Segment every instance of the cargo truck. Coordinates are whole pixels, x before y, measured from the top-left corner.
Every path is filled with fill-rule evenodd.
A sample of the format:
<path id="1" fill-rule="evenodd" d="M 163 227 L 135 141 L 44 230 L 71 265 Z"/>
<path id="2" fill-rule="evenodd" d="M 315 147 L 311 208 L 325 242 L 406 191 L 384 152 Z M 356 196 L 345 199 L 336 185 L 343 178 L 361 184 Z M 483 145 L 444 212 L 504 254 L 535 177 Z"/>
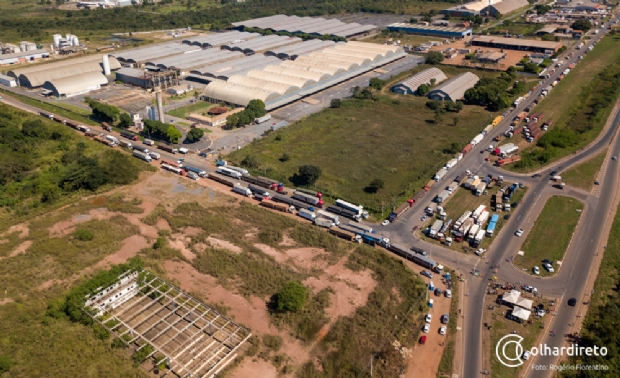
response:
<path id="1" fill-rule="evenodd" d="M 477 224 L 473 224 L 469 230 L 468 235 L 468 239 L 469 237 L 470 241 L 473 241 L 476 235 L 480 229 L 480 226 Z"/>
<path id="2" fill-rule="evenodd" d="M 92 137 L 99 136 L 101 133 L 97 131 L 89 131 L 84 134 L 87 136 Z"/>
<path id="3" fill-rule="evenodd" d="M 485 190 L 487 185 L 486 183 L 481 183 L 476 187 L 475 194 L 477 196 L 481 196 Z"/>
<path id="4" fill-rule="evenodd" d="M 150 151 L 146 148 L 140 146 L 134 145 L 132 147 L 133 150 L 136 150 L 145 154 L 148 154 L 149 152 Z"/>
<path id="5" fill-rule="evenodd" d="M 462 234 L 467 235 L 473 226 L 474 224 L 474 220 L 473 218 L 469 218 L 467 219 L 466 219 L 462 226 L 459 229 L 459 230 Z"/>
<path id="6" fill-rule="evenodd" d="M 431 227 L 429 231 L 429 236 L 434 238 L 440 230 L 443 225 L 443 221 L 439 220 L 436 220 Z"/>
<path id="7" fill-rule="evenodd" d="M 262 206 L 279 211 L 284 212 L 290 212 L 290 213 L 294 212 L 294 208 L 293 206 L 289 206 L 285 204 L 272 202 L 273 201 L 262 201 L 261 204 Z"/>
<path id="8" fill-rule="evenodd" d="M 133 151 L 132 153 L 134 157 L 136 157 L 145 161 L 148 163 L 151 163 L 152 158 L 148 155 L 138 151 Z"/>
<path id="9" fill-rule="evenodd" d="M 273 201 L 285 203 L 289 205 L 291 205 L 298 209 L 298 210 L 303 208 L 304 209 L 313 208 L 313 206 L 309 204 L 299 201 L 287 196 L 279 194 L 275 194 L 273 197 Z"/>
<path id="10" fill-rule="evenodd" d="M 242 180 L 258 186 L 260 186 L 267 189 L 272 189 L 275 184 L 276 188 L 278 184 L 278 181 L 262 177 L 255 177 L 247 175 L 241 177 Z"/>
<path id="11" fill-rule="evenodd" d="M 207 177 L 215 181 L 223 184 L 227 186 L 233 187 L 235 185 L 235 181 L 227 177 L 224 177 L 216 174 L 210 173 Z"/>
<path id="12" fill-rule="evenodd" d="M 149 152 L 149 157 L 150 155 L 152 159 L 159 160 L 161 157 L 162 156 L 158 153 L 154 152 Z"/>
<path id="13" fill-rule="evenodd" d="M 428 192 L 435 184 L 437 182 L 434 180 L 430 180 L 423 188 L 424 190 Z"/>
<path id="14" fill-rule="evenodd" d="M 311 221 L 314 221 L 316 217 L 316 214 L 313 212 L 309 210 L 305 209 L 299 209 L 298 214 L 301 217 Z"/>
<path id="15" fill-rule="evenodd" d="M 246 169 L 238 167 L 227 165 L 226 164 L 226 168 L 230 170 L 236 171 L 242 174 L 243 175 L 249 175 L 249 171 Z"/>
<path id="16" fill-rule="evenodd" d="M 161 160 L 161 164 L 166 164 L 177 168 L 181 168 L 182 166 L 182 164 L 174 162 L 173 162 L 166 160 Z"/>
<path id="17" fill-rule="evenodd" d="M 261 187 L 250 184 L 248 187 L 254 196 L 258 199 L 269 199 L 271 198 L 271 194 L 263 188 Z"/>
<path id="18" fill-rule="evenodd" d="M 475 180 L 474 178 L 470 178 L 465 181 L 464 186 L 467 189 L 471 189 L 471 187 L 473 183 Z"/>
<path id="19" fill-rule="evenodd" d="M 472 212 L 470 211 L 466 211 L 465 213 L 460 216 L 454 224 L 454 229 L 458 229 L 465 221 L 467 219 L 471 216 Z"/>
<path id="20" fill-rule="evenodd" d="M 161 144 L 157 146 L 157 148 L 163 150 L 163 151 L 175 154 L 179 153 L 177 152 L 179 151 L 175 148 L 170 147 L 165 145 L 161 145 Z"/>
<path id="21" fill-rule="evenodd" d="M 249 188 L 243 186 L 239 184 L 235 184 L 233 187 L 233 192 L 249 197 L 253 196 L 252 195 L 252 193 Z"/>
<path id="22" fill-rule="evenodd" d="M 477 233 L 474 238 L 474 245 L 478 247 L 484 238 L 485 234 L 485 230 L 481 229 L 477 232 Z"/>
<path id="23" fill-rule="evenodd" d="M 488 226 L 486 231 L 486 235 L 489 237 L 493 236 L 493 234 L 495 230 L 496 226 L 496 222 L 490 222 Z"/>
<path id="24" fill-rule="evenodd" d="M 199 176 L 205 178 L 207 177 L 207 173 L 204 171 L 198 168 L 190 166 L 184 165 L 183 168 L 186 172 L 193 172 L 197 174 Z"/>
<path id="25" fill-rule="evenodd" d="M 314 220 L 314 223 L 319 226 L 321 227 L 330 228 L 334 226 L 333 222 L 331 220 L 324 218 L 320 217 L 316 217 Z"/>
<path id="26" fill-rule="evenodd" d="M 411 199 L 406 202 L 411 206 L 415 203 L 419 202 L 424 196 L 426 193 L 426 191 L 422 189 L 423 190 L 419 190 Z"/>
<path id="27" fill-rule="evenodd" d="M 479 143 L 484 139 L 484 135 L 483 134 L 479 134 L 469 143 L 473 146 L 477 145 Z"/>
<path id="28" fill-rule="evenodd" d="M 481 215 L 477 218 L 476 219 L 476 223 L 479 225 L 484 225 L 489 218 L 490 214 L 488 211 L 485 211 L 481 213 Z"/>
<path id="29" fill-rule="evenodd" d="M 393 211 L 392 211 L 388 217 L 388 221 L 392 222 L 395 220 L 411 207 L 409 202 L 405 202 Z"/>
<path id="30" fill-rule="evenodd" d="M 138 141 L 138 137 L 135 135 L 131 133 L 127 132 L 121 132 L 120 135 L 125 138 L 128 139 L 135 141 Z"/>
<path id="31" fill-rule="evenodd" d="M 485 211 L 486 211 L 486 206 L 484 205 L 479 205 L 476 209 L 472 214 L 472 218 L 476 219 L 477 218 Z"/>
<path id="32" fill-rule="evenodd" d="M 183 170 L 177 167 L 175 167 L 165 163 L 164 162 L 161 166 L 161 168 L 170 172 L 172 172 L 176 174 L 182 174 Z"/>
<path id="33" fill-rule="evenodd" d="M 513 106 L 515 107 L 520 106 L 518 105 L 526 99 L 524 97 L 520 97 L 518 98 L 513 102 Z"/>
<path id="34" fill-rule="evenodd" d="M 442 203 L 446 201 L 450 195 L 451 193 L 447 190 L 443 190 L 441 193 L 436 196 L 435 201 L 438 203 Z"/>
<path id="35" fill-rule="evenodd" d="M 93 139 L 112 148 L 113 148 L 117 145 L 116 144 L 109 140 L 103 137 L 99 136 L 94 136 Z"/>
<path id="36" fill-rule="evenodd" d="M 464 155 L 466 155 L 474 146 L 471 144 L 469 144 L 465 146 L 461 152 Z"/>
<path id="37" fill-rule="evenodd" d="M 313 196 L 299 191 L 295 191 L 292 197 L 302 202 L 304 202 L 315 206 L 319 208 L 322 208 L 324 203 L 323 203 L 322 199 L 318 196 Z"/>
<path id="38" fill-rule="evenodd" d="M 348 241 L 352 241 L 360 243 L 362 241 L 360 236 L 350 232 L 336 228 L 332 228 L 328 230 L 331 234 L 344 239 Z"/>
<path id="39" fill-rule="evenodd" d="M 242 176 L 243 175 L 239 172 L 235 170 L 230 169 L 227 167 L 219 166 L 216 171 L 217 173 L 232 177 L 236 179 L 240 179 Z"/>
<path id="40" fill-rule="evenodd" d="M 437 172 L 434 177 L 434 180 L 438 181 L 442 180 L 445 175 L 447 174 L 447 170 L 444 168 L 443 168 Z"/>
<path id="41" fill-rule="evenodd" d="M 375 230 L 371 227 L 357 222 L 351 221 L 349 221 L 348 224 L 351 227 L 356 228 L 364 232 L 371 234 L 375 233 Z"/>
<path id="42" fill-rule="evenodd" d="M 340 224 L 339 217 L 338 215 L 334 214 L 324 210 L 318 210 L 317 212 L 317 216 L 320 217 L 330 220 L 336 226 Z"/>
<path id="43" fill-rule="evenodd" d="M 353 204 L 340 199 L 338 199 L 335 204 L 336 206 L 353 212 L 356 213 L 357 217 L 366 219 L 370 216 L 369 215 L 367 211 L 364 211 L 363 206 Z"/>
<path id="44" fill-rule="evenodd" d="M 447 190 L 451 193 L 453 193 L 458 187 L 459 183 L 455 181 L 456 182 L 452 182 L 446 189 Z"/>
<path id="45" fill-rule="evenodd" d="M 106 135 L 105 138 L 106 139 L 113 143 L 118 145 L 119 143 L 118 139 L 115 137 L 111 135 Z"/>
<path id="46" fill-rule="evenodd" d="M 327 207 L 327 211 L 340 216 L 355 220 L 359 220 L 359 218 L 355 212 L 333 205 L 331 205 Z"/>

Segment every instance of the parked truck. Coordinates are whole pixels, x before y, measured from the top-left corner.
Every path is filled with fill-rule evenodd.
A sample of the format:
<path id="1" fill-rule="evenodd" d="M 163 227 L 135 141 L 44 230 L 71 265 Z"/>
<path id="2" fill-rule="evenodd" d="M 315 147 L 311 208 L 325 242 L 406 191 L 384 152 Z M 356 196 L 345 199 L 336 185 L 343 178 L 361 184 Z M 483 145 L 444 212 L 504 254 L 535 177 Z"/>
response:
<path id="1" fill-rule="evenodd" d="M 249 183 L 248 188 L 252 193 L 255 199 L 262 200 L 267 200 L 271 199 L 271 194 L 263 188 L 250 184 Z"/>
<path id="2" fill-rule="evenodd" d="M 218 166 L 216 172 L 220 174 L 232 177 L 236 179 L 240 179 L 242 176 L 243 175 L 239 172 L 235 170 L 233 170 L 223 166 L 220 166 L 219 168 Z"/>
<path id="3" fill-rule="evenodd" d="M 494 235 L 493 234 L 495 230 L 496 226 L 496 222 L 490 222 L 488 226 L 487 225 L 486 236 L 490 237 Z"/>
<path id="4" fill-rule="evenodd" d="M 233 187 L 233 192 L 249 197 L 253 196 L 252 195 L 252 193 L 249 188 L 248 188 L 237 183 Z"/>
<path id="5" fill-rule="evenodd" d="M 476 234 L 473 241 L 474 246 L 479 246 L 484 238 L 485 234 L 485 230 L 481 229 L 476 233 Z"/>
<path id="6" fill-rule="evenodd" d="M 471 144 L 469 144 L 465 146 L 461 152 L 464 155 L 468 153 L 474 146 Z"/>
<path id="7" fill-rule="evenodd" d="M 183 168 L 186 172 L 193 172 L 197 174 L 199 176 L 205 178 L 207 177 L 207 173 L 204 171 L 198 168 L 192 166 L 184 165 Z"/>
<path id="8" fill-rule="evenodd" d="M 314 219 L 314 223 L 319 226 L 321 227 L 330 228 L 334 226 L 334 224 L 331 220 L 321 217 L 317 217 Z"/>
<path id="9" fill-rule="evenodd" d="M 322 208 L 324 204 L 322 198 L 321 200 L 322 194 L 319 193 L 315 196 L 310 195 L 302 192 L 300 191 L 295 191 L 292 197 L 297 200 L 313 205 L 319 208 Z"/>
<path id="10" fill-rule="evenodd" d="M 329 212 L 340 216 L 341 217 L 350 218 L 348 219 L 358 220 L 360 219 L 358 215 L 354 212 L 334 205 L 330 205 L 325 209 Z"/>
<path id="11" fill-rule="evenodd" d="M 346 240 L 348 241 L 352 241 L 360 243 L 362 241 L 360 236 L 350 232 L 337 228 L 330 228 L 329 231 L 331 234 Z"/>
<path id="12" fill-rule="evenodd" d="M 473 224 L 469 230 L 468 234 L 468 238 L 472 241 L 473 241 L 476 235 L 480 229 L 480 226 L 477 224 Z"/>
<path id="13" fill-rule="evenodd" d="M 446 201 L 450 195 L 452 193 L 447 190 L 443 190 L 441 193 L 436 196 L 435 201 L 438 203 L 442 203 Z"/>
<path id="14" fill-rule="evenodd" d="M 435 181 L 439 181 L 443 179 L 443 177 L 447 174 L 447 170 L 444 168 L 443 168 L 437 172 L 434 177 L 434 178 Z"/>
<path id="15" fill-rule="evenodd" d="M 134 157 L 136 157 L 147 162 L 147 163 L 151 163 L 152 158 L 147 154 L 137 151 L 134 150 L 132 153 Z"/>
<path id="16" fill-rule="evenodd" d="M 209 173 L 211 174 L 208 174 L 208 178 L 225 185 L 227 186 L 234 187 L 235 183 L 235 181 L 228 177 L 221 176 L 213 173 Z M 164 165 L 163 163 L 162 166 Z"/>
<path id="17" fill-rule="evenodd" d="M 162 157 L 161 156 L 159 153 L 153 152 L 149 152 L 149 156 L 153 159 L 158 160 Z"/>
<path id="18" fill-rule="evenodd" d="M 443 221 L 439 220 L 436 220 L 431 227 L 429 231 L 429 236 L 434 238 L 440 230 L 443 225 Z"/>
<path id="19" fill-rule="evenodd" d="M 329 212 L 324 210 L 318 210 L 317 213 L 317 217 L 321 217 L 329 220 L 336 226 L 340 224 L 339 217 L 338 215 Z"/>
<path id="20" fill-rule="evenodd" d="M 465 221 L 467 219 L 471 216 L 472 212 L 471 211 L 467 211 L 459 217 L 454 224 L 453 228 L 456 229 L 460 228 L 461 226 Z"/>
<path id="21" fill-rule="evenodd" d="M 351 203 L 345 201 L 341 199 L 337 199 L 339 200 L 336 200 L 335 206 L 354 212 L 357 216 L 359 218 L 365 218 L 365 219 L 369 217 L 368 211 L 364 211 L 363 206 L 359 205 L 355 205 Z"/>
<path id="22" fill-rule="evenodd" d="M 482 182 L 476 187 L 475 194 L 477 196 L 481 196 L 484 192 L 487 186 L 487 184 L 483 182 Z"/>
<path id="23" fill-rule="evenodd" d="M 264 188 L 269 189 L 276 190 L 273 188 L 277 188 L 278 183 L 280 182 L 274 180 L 263 177 L 256 177 L 248 175 L 246 175 L 241 177 L 242 180 L 250 183 Z"/>
<path id="24" fill-rule="evenodd" d="M 481 142 L 483 140 L 484 136 L 483 134 L 479 134 L 469 143 L 474 146 Z"/>
<path id="25" fill-rule="evenodd" d="M 298 214 L 299 216 L 308 220 L 313 221 L 316 219 L 316 214 L 313 212 L 307 209 L 299 209 Z"/>
<path id="26" fill-rule="evenodd" d="M 366 233 L 372 234 L 376 232 L 375 231 L 372 227 L 356 222 L 352 221 L 349 221 L 348 224 L 349 226 L 360 230 Z"/>
<path id="27" fill-rule="evenodd" d="M 388 219 L 391 223 L 395 220 L 411 207 L 409 206 L 411 206 L 409 202 L 404 202 L 404 203 L 400 205 L 400 206 L 390 213 Z"/>
<path id="28" fill-rule="evenodd" d="M 299 209 L 306 208 L 304 209 L 312 208 L 313 206 L 309 204 L 299 201 L 287 196 L 279 194 L 275 194 L 272 199 L 277 202 L 285 203 L 293 206 L 299 210 Z"/>
<path id="29" fill-rule="evenodd" d="M 483 211 L 477 219 L 476 217 L 476 223 L 482 226 L 483 225 L 484 225 L 489 218 L 490 215 L 489 211 Z"/>
<path id="30" fill-rule="evenodd" d="M 292 213 L 294 211 L 294 207 L 286 204 L 281 203 L 277 203 L 270 201 L 262 201 L 261 204 L 262 206 L 283 212 L 288 212 Z"/>
<path id="31" fill-rule="evenodd" d="M 170 147 L 165 145 L 161 145 L 161 144 L 157 146 L 157 148 L 169 153 L 176 154 L 178 153 L 178 150 L 175 148 Z"/>
<path id="32" fill-rule="evenodd" d="M 485 210 L 486 212 L 486 206 L 484 205 L 479 205 L 476 209 L 472 214 L 472 218 L 477 219 Z"/>

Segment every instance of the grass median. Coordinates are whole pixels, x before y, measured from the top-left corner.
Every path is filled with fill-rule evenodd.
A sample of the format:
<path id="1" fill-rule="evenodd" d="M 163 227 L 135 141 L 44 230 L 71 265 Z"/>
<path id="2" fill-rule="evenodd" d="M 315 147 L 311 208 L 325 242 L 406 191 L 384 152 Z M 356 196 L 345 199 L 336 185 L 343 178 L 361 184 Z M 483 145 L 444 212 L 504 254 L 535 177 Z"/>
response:
<path id="1" fill-rule="evenodd" d="M 514 261 L 515 265 L 532 273 L 532 267 L 536 266 L 540 267 L 540 276 L 550 276 L 556 274 L 559 267 L 555 262 L 563 260 L 565 252 L 568 247 L 584 207 L 583 203 L 574 198 L 562 196 L 552 196 L 546 203 L 542 211 L 528 235 L 522 247 L 524 254 L 523 256 L 517 256 Z M 550 273 L 542 267 L 542 259 L 549 259 L 554 262 L 555 273 Z"/>
<path id="2" fill-rule="evenodd" d="M 189 114 L 193 113 L 197 113 L 201 114 L 205 112 L 210 108 L 216 106 L 216 105 L 202 101 L 198 101 L 194 103 L 186 106 L 183 106 L 167 112 L 169 115 L 180 118 L 186 118 Z"/>
<path id="3" fill-rule="evenodd" d="M 607 148 L 605 150 L 591 159 L 571 169 L 561 173 L 563 179 L 566 184 L 589 191 L 591 190 L 603 163 L 607 153 Z"/>

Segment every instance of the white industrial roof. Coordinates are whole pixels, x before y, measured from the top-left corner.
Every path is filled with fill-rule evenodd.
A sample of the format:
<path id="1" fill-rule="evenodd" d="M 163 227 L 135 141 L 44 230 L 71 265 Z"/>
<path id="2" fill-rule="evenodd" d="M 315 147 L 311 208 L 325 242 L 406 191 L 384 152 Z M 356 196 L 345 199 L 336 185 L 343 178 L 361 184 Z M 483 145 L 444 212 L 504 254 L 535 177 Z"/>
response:
<path id="1" fill-rule="evenodd" d="M 286 75 L 281 73 L 252 70 L 245 75 L 248 77 L 277 82 L 291 86 L 295 86 L 301 88 L 303 88 L 316 83 L 317 82 L 311 79 L 294 76 Z"/>
<path id="2" fill-rule="evenodd" d="M 80 60 L 70 60 L 71 64 L 53 67 L 50 65 L 44 64 L 33 68 L 37 68 L 37 71 L 29 70 L 29 72 L 21 73 L 18 78 L 20 85 L 35 88 L 43 85 L 45 82 L 78 75 L 89 72 L 103 72 L 101 57 L 100 55 L 94 59 L 82 61 Z M 114 57 L 109 57 L 110 69 L 115 70 L 121 67 L 119 62 Z M 18 72 L 21 70 L 16 70 L 13 72 Z"/>
<path id="3" fill-rule="evenodd" d="M 477 0 L 479 1 L 475 1 L 468 3 L 463 4 L 463 8 L 474 11 L 480 11 L 489 6 L 490 5 L 495 5 L 502 2 L 502 0 Z"/>
<path id="4" fill-rule="evenodd" d="M 463 98 L 466 90 L 473 87 L 479 80 L 478 76 L 470 72 L 465 72 L 449 80 L 444 83 L 433 89 L 428 93 L 428 97 L 432 97 L 435 93 L 441 93 L 448 97 L 454 101 Z"/>
<path id="5" fill-rule="evenodd" d="M 198 46 L 194 46 L 173 42 L 168 43 L 158 44 L 140 48 L 116 52 L 110 55 L 115 57 L 120 61 L 124 62 L 141 64 L 147 61 L 159 58 L 164 58 L 164 57 L 198 51 L 202 48 Z"/>
<path id="6" fill-rule="evenodd" d="M 308 79 L 317 82 L 328 79 L 331 75 L 326 74 L 319 72 L 315 72 L 286 67 L 279 65 L 269 65 L 263 69 L 263 72 L 269 72 Z"/>
<path id="7" fill-rule="evenodd" d="M 253 53 L 260 52 L 276 48 L 281 46 L 294 44 L 302 41 L 300 38 L 274 35 L 270 35 L 235 44 L 221 46 L 222 48 L 234 51 L 240 51 L 244 53 Z"/>
<path id="8" fill-rule="evenodd" d="M 274 92 L 270 92 L 248 87 L 225 82 L 223 81 L 214 81 L 207 86 L 203 92 L 203 95 L 210 98 L 216 98 L 219 100 L 235 104 L 248 104 L 251 100 L 258 99 L 262 100 L 264 102 L 279 97 L 278 93 Z"/>
<path id="9" fill-rule="evenodd" d="M 242 53 L 236 52 L 234 53 L 241 54 L 241 58 L 234 59 L 227 61 L 202 67 L 191 71 L 191 73 L 214 78 L 219 78 L 224 80 L 232 75 L 245 73 L 253 69 L 261 69 L 270 64 L 276 64 L 281 61 L 277 57 L 260 55 L 244 56 Z"/>
<path id="10" fill-rule="evenodd" d="M 186 70 L 198 67 L 202 67 L 224 61 L 243 56 L 242 52 L 233 52 L 228 50 L 212 49 L 207 49 L 185 54 L 172 56 L 147 62 L 145 64 L 156 66 L 163 69 L 182 69 Z"/>
<path id="11" fill-rule="evenodd" d="M 261 35 L 258 33 L 254 33 L 235 31 L 229 31 L 229 32 L 209 34 L 209 35 L 194 37 L 183 40 L 182 43 L 190 45 L 195 45 L 205 47 L 216 47 L 234 42 L 248 40 L 256 38 Z"/>
<path id="12" fill-rule="evenodd" d="M 433 67 L 422 71 L 393 86 L 398 87 L 402 86 L 409 90 L 412 93 L 416 91 L 420 85 L 425 84 L 430 85 L 431 79 L 435 79 L 435 83 L 438 84 L 448 79 L 445 74 L 439 69 L 435 67 Z"/>
<path id="13" fill-rule="evenodd" d="M 79 93 L 94 87 L 109 84 L 106 78 L 100 71 L 94 71 L 92 72 L 88 72 L 68 77 L 46 81 L 43 86 L 45 88 L 53 91 L 60 96 L 69 96 L 76 93 Z"/>
<path id="14" fill-rule="evenodd" d="M 17 78 L 21 74 L 38 71 L 42 70 L 44 66 L 46 70 L 55 69 L 59 67 L 70 65 L 79 64 L 83 62 L 96 60 L 98 61 L 102 61 L 102 55 L 98 54 L 94 55 L 90 55 L 82 57 L 65 59 L 41 65 L 32 66 L 13 69 L 8 71 L 7 75 Z"/>
<path id="15" fill-rule="evenodd" d="M 319 50 L 328 47 L 332 46 L 336 43 L 333 41 L 325 41 L 318 39 L 313 39 L 292 45 L 280 47 L 266 51 L 264 55 L 271 55 L 276 56 L 281 59 L 290 59 L 294 60 L 299 56 L 310 52 Z"/>
<path id="16" fill-rule="evenodd" d="M 527 0 L 503 0 L 503 1 L 490 5 L 498 11 L 501 15 L 505 15 L 519 9 L 530 5 Z"/>
<path id="17" fill-rule="evenodd" d="M 237 75 L 233 75 L 226 81 L 229 83 L 241 85 L 250 87 L 258 89 L 269 92 L 275 92 L 281 95 L 297 90 L 299 87 L 282 83 L 264 80 L 259 79 L 250 77 Z"/>
<path id="18" fill-rule="evenodd" d="M 35 50 L 23 51 L 15 53 L 5 54 L 0 54 L 0 60 L 5 60 L 9 59 L 26 57 L 40 54 L 49 56 L 49 51 L 46 49 L 37 49 Z"/>
<path id="19" fill-rule="evenodd" d="M 322 35 L 326 34 L 343 37 L 347 37 L 376 29 L 376 25 L 362 25 L 355 23 L 347 24 L 336 19 L 328 19 L 320 18 L 279 15 L 266 17 L 232 23 L 236 27 L 254 27 L 262 29 L 270 29 L 276 31 L 284 31 L 294 33 L 305 33 L 309 34 Z"/>
<path id="20" fill-rule="evenodd" d="M 346 71 L 359 67 L 359 64 L 345 61 L 341 60 L 325 59 L 321 59 L 303 56 L 297 58 L 294 62 L 297 64 L 301 64 L 308 65 L 316 67 L 330 67 L 334 68 L 343 69 Z"/>
<path id="21" fill-rule="evenodd" d="M 280 65 L 283 67 L 292 68 L 300 70 L 305 70 L 323 73 L 331 76 L 347 71 L 343 68 L 339 68 L 331 66 L 326 62 L 314 62 L 310 64 L 302 62 L 290 61 L 283 61 Z"/>

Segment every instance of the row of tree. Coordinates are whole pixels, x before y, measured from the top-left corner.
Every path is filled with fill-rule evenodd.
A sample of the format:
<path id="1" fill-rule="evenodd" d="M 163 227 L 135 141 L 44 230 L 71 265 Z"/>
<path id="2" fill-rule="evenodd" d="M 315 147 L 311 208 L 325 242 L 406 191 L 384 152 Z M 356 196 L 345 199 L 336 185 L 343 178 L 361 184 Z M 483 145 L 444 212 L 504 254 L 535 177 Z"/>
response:
<path id="1" fill-rule="evenodd" d="M 479 80 L 474 87 L 467 90 L 464 95 L 466 102 L 473 104 L 487 106 L 492 111 L 497 111 L 509 107 L 511 104 L 511 97 L 507 91 L 511 86 L 516 76 L 515 70 L 513 69 L 503 73 L 498 77 L 484 77 Z"/>
<path id="2" fill-rule="evenodd" d="M 149 120 L 144 120 L 145 130 L 149 135 L 153 135 L 161 139 L 166 139 L 173 143 L 178 143 L 182 137 L 182 133 L 178 129 L 172 125 L 155 120 Z"/>
<path id="3" fill-rule="evenodd" d="M 226 121 L 226 125 L 228 129 L 244 126 L 253 122 L 257 118 L 262 117 L 266 115 L 266 111 L 264 101 L 256 99 L 250 101 L 247 106 L 243 111 L 233 114 L 227 117 Z"/>

